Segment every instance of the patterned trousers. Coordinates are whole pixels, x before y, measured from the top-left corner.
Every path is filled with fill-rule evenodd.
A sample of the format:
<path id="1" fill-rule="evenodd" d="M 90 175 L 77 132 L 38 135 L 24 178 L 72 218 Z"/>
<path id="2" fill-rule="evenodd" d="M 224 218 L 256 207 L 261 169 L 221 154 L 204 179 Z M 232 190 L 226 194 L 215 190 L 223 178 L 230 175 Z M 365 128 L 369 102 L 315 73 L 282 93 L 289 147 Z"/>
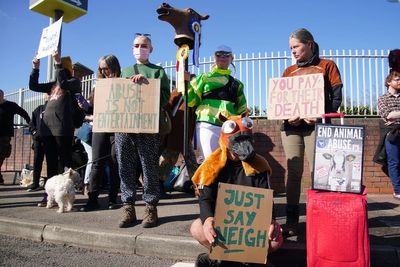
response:
<path id="1" fill-rule="evenodd" d="M 160 185 L 159 156 L 158 152 L 160 145 L 160 134 L 145 134 L 115 133 L 115 143 L 118 166 L 121 183 L 120 187 L 121 191 L 121 199 L 123 204 L 127 204 L 134 205 L 136 198 L 136 170 L 137 162 L 139 159 L 142 166 L 143 172 L 144 192 L 142 198 L 145 203 L 152 205 L 157 205 L 160 197 Z"/>

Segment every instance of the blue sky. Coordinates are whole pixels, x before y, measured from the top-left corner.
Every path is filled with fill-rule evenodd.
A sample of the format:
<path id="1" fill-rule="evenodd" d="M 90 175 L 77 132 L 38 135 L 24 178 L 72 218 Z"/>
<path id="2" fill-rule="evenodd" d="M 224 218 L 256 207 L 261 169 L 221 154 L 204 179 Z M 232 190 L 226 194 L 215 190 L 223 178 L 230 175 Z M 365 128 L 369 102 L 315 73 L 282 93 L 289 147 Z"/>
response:
<path id="1" fill-rule="evenodd" d="M 269 52 L 288 51 L 288 36 L 295 29 L 305 27 L 312 32 L 321 49 L 392 49 L 400 47 L 400 35 L 398 31 L 400 8 L 400 3 L 391 3 L 385 0 L 309 0 L 305 1 L 287 0 L 251 0 L 243 1 L 221 0 L 217 1 L 181 0 L 168 1 L 171 6 L 182 8 L 191 7 L 200 13 L 210 15 L 209 19 L 203 22 L 200 57 L 209 57 L 217 45 L 224 44 L 231 46 L 235 53 Z M 158 20 L 156 10 L 163 1 L 149 0 L 145 1 L 127 0 L 89 0 L 87 14 L 70 23 L 63 23 L 62 42 L 62 56 L 72 56 L 73 62 L 79 62 L 94 70 L 97 68 L 98 57 L 108 54 L 115 54 L 123 67 L 134 63 L 131 46 L 135 32 L 151 33 L 154 49 L 150 61 L 157 63 L 174 60 L 177 48 L 173 41 L 174 34 L 172 26 L 165 22 Z M 31 67 L 31 61 L 37 50 L 42 29 L 49 25 L 49 18 L 29 9 L 29 0 L 0 0 L 0 71 L 0 86 L 6 93 L 27 86 Z M 40 79 L 46 79 L 46 59 L 42 59 Z"/>

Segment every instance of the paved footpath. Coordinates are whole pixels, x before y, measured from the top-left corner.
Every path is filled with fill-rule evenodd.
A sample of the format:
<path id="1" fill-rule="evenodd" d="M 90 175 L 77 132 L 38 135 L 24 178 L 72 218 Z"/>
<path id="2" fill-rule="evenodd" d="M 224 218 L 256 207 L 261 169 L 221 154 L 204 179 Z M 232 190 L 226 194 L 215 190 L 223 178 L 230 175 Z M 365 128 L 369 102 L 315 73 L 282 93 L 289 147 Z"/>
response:
<path id="1" fill-rule="evenodd" d="M 5 173 L 6 184 L 0 187 L 0 234 L 4 234 L 41 241 L 73 245 L 103 250 L 171 258 L 192 263 L 198 254 L 206 250 L 191 238 L 189 231 L 190 224 L 198 215 L 199 211 L 197 199 L 190 195 L 176 192 L 161 200 L 158 209 L 160 225 L 156 228 L 144 229 L 139 224 L 133 227 L 123 229 L 117 227 L 121 212 L 121 209 L 107 210 L 107 197 L 103 193 L 100 198 L 101 210 L 86 213 L 77 211 L 86 201 L 86 197 L 82 195 L 77 195 L 73 212 L 58 214 L 56 208 L 50 209 L 36 207 L 41 199 L 44 191 L 28 192 L 18 185 L 12 185 L 12 175 Z M 369 230 L 371 249 L 371 266 L 400 266 L 400 201 L 395 200 L 391 195 L 381 195 L 369 194 L 368 199 Z M 305 195 L 301 195 L 302 199 L 299 236 L 285 241 L 284 246 L 277 252 L 269 256 L 270 260 L 277 266 L 306 266 L 305 237 Z M 285 196 L 279 195 L 274 197 L 275 208 L 278 221 L 283 225 L 284 219 Z M 144 203 L 138 199 L 136 210 L 139 221 L 144 211 Z M 182 264 L 176 266 L 193 266 L 193 264 Z"/>

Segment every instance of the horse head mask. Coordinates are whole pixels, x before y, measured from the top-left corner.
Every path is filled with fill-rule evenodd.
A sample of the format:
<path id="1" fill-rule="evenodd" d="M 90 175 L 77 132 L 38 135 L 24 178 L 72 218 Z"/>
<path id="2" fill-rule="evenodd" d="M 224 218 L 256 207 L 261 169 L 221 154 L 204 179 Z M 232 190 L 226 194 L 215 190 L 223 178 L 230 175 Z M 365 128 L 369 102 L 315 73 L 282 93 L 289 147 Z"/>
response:
<path id="1" fill-rule="evenodd" d="M 174 28 L 175 32 L 175 36 L 174 41 L 176 45 L 180 47 L 184 44 L 188 45 L 190 49 L 193 49 L 195 40 L 194 36 L 196 32 L 200 32 L 201 25 L 199 21 L 208 19 L 210 15 L 201 15 L 192 9 L 191 8 L 179 9 L 175 8 L 171 6 L 167 3 L 162 3 L 160 7 L 156 10 L 158 14 L 158 18 L 163 21 L 170 23 Z"/>

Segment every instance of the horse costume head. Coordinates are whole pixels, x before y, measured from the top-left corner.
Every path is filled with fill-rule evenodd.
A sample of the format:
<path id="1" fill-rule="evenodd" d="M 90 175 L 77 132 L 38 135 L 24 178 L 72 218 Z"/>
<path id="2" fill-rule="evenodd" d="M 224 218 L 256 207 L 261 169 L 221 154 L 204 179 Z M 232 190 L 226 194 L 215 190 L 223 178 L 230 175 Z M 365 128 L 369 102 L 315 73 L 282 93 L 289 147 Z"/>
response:
<path id="1" fill-rule="evenodd" d="M 228 158 L 235 160 L 240 160 L 246 175 L 250 176 L 264 172 L 271 174 L 271 169 L 267 161 L 261 156 L 255 152 L 253 144 L 253 137 L 252 132 L 253 122 L 248 116 L 247 112 L 237 116 L 226 117 L 220 113 L 218 116 L 222 123 L 221 132 L 219 141 L 220 147 L 209 156 L 199 167 L 191 180 L 197 185 L 204 185 L 208 186 L 213 183 L 219 173 L 224 167 Z"/>
<path id="2" fill-rule="evenodd" d="M 185 44 L 189 45 L 189 49 L 193 49 L 195 40 L 194 36 L 195 32 L 199 32 L 201 26 L 200 21 L 209 19 L 209 15 L 201 15 L 194 10 L 190 8 L 180 9 L 175 8 L 171 6 L 167 3 L 162 3 L 160 7 L 156 10 L 159 15 L 158 18 L 169 23 L 174 27 L 175 33 L 174 43 L 179 47 Z"/>
<path id="3" fill-rule="evenodd" d="M 252 132 L 253 122 L 248 116 L 247 112 L 241 114 L 243 115 L 230 117 L 229 119 L 225 117 L 222 113 L 219 113 L 219 120 L 224 123 L 221 128 L 220 140 L 219 141 L 222 149 L 226 149 L 232 154 L 238 157 L 242 161 L 251 161 L 256 154 L 254 149 Z"/>

